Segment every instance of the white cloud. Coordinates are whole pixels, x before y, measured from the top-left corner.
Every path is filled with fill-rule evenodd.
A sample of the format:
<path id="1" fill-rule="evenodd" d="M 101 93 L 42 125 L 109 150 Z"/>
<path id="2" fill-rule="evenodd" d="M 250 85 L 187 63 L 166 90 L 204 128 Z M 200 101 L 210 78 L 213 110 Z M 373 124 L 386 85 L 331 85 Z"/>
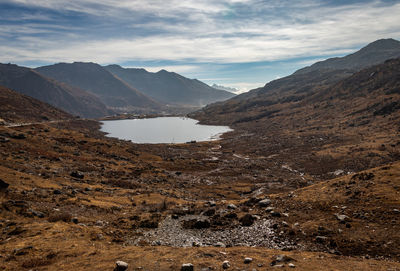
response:
<path id="1" fill-rule="evenodd" d="M 180 73 L 187 73 L 194 77 L 200 77 L 196 73 L 214 77 L 203 70 L 208 68 L 204 63 L 239 63 L 288 60 L 296 58 L 312 57 L 312 60 L 297 64 L 309 65 L 329 55 L 342 55 L 350 53 L 356 48 L 380 38 L 400 38 L 400 3 L 384 5 L 379 1 L 341 6 L 327 6 L 316 0 L 286 1 L 272 1 L 242 0 L 203 1 L 193 0 L 184 1 L 138 0 L 14 0 L 8 2 L 63 11 L 71 11 L 82 12 L 102 26 L 103 18 L 111 22 L 122 20 L 123 32 L 130 29 L 137 29 L 143 31 L 140 35 L 127 31 L 126 35 L 113 36 L 114 32 L 122 31 L 117 28 L 88 37 L 89 30 L 85 30 L 85 25 L 67 24 L 57 21 L 57 17 L 45 15 L 45 11 L 39 13 L 37 19 L 43 22 L 21 24 L 9 17 L 0 28 L 0 62 L 28 63 L 37 62 L 44 63 L 83 61 L 92 61 L 102 64 L 156 61 L 178 62 L 182 65 L 152 66 L 143 67 L 153 72 L 163 69 Z M 239 83 L 220 81 L 224 85 L 237 88 L 242 92 L 265 85 L 258 79 L 250 79 L 257 82 L 243 82 Z M 26 20 L 34 19 L 35 15 L 24 15 Z M 148 16 L 152 19 L 141 20 L 135 17 Z M 216 78 L 232 75 L 215 74 Z"/>

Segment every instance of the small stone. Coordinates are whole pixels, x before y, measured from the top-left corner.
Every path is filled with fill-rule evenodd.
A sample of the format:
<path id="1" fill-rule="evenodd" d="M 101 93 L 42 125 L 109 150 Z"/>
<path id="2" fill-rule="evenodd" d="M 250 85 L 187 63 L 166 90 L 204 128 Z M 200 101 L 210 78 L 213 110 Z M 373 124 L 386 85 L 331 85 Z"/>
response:
<path id="1" fill-rule="evenodd" d="M 288 266 L 291 268 L 295 268 L 296 267 L 293 263 L 289 263 Z"/>
<path id="2" fill-rule="evenodd" d="M 253 260 L 252 258 L 248 257 L 247 256 L 244 260 L 244 263 L 247 264 L 251 263 Z"/>
<path id="3" fill-rule="evenodd" d="M 266 207 L 270 205 L 271 204 L 271 200 L 267 198 L 266 199 L 259 201 L 258 204 L 260 207 Z"/>
<path id="4" fill-rule="evenodd" d="M 194 268 L 193 264 L 189 263 L 186 263 L 181 266 L 181 271 L 193 271 L 194 269 Z"/>
<path id="5" fill-rule="evenodd" d="M 274 210 L 275 208 L 271 206 L 267 207 L 265 210 L 266 212 L 270 212 Z"/>
<path id="6" fill-rule="evenodd" d="M 235 209 L 238 207 L 236 205 L 231 203 L 232 204 L 228 204 L 227 208 L 230 209 Z"/>
<path id="7" fill-rule="evenodd" d="M 348 216 L 346 215 L 335 214 L 335 217 L 342 223 L 348 222 L 350 220 Z"/>
<path id="8" fill-rule="evenodd" d="M 74 172 L 71 172 L 70 176 L 75 178 L 82 179 L 84 178 L 84 175 L 81 173 L 76 171 L 72 171 Z"/>
<path id="9" fill-rule="evenodd" d="M 217 206 L 216 205 L 216 202 L 214 201 L 209 201 L 208 204 L 208 206 L 213 207 Z"/>
<path id="10" fill-rule="evenodd" d="M 400 214 L 400 210 L 398 209 L 393 209 L 393 212 L 397 214 Z"/>
<path id="11" fill-rule="evenodd" d="M 276 211 L 272 211 L 270 212 L 271 216 L 276 217 L 281 217 L 281 213 L 280 213 Z"/>
<path id="12" fill-rule="evenodd" d="M 127 270 L 128 267 L 128 263 L 121 261 L 117 261 L 116 264 L 116 268 L 115 266 L 114 271 L 123 271 Z"/>
<path id="13" fill-rule="evenodd" d="M 73 217 L 75 218 L 72 218 L 72 222 L 75 224 L 78 224 L 79 222 L 78 218 L 77 217 Z"/>
<path id="14" fill-rule="evenodd" d="M 230 262 L 228 261 L 224 261 L 222 265 L 223 270 L 224 269 L 226 269 L 230 268 Z"/>
<path id="15" fill-rule="evenodd" d="M 221 242 L 218 242 L 213 246 L 218 247 L 226 247 L 226 245 L 225 244 Z"/>
<path id="16" fill-rule="evenodd" d="M 53 194 L 57 195 L 62 194 L 61 190 L 55 189 L 53 192 Z"/>
<path id="17" fill-rule="evenodd" d="M 320 243 L 324 243 L 328 238 L 329 237 L 321 236 L 316 236 L 315 241 L 316 239 L 316 242 Z"/>

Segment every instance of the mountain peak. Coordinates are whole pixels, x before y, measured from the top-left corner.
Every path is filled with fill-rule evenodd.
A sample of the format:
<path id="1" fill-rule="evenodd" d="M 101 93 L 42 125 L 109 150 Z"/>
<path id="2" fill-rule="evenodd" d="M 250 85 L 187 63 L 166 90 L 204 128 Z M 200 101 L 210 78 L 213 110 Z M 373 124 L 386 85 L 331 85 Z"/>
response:
<path id="1" fill-rule="evenodd" d="M 372 50 L 381 49 L 386 49 L 384 50 L 391 49 L 396 49 L 400 48 L 400 41 L 390 38 L 386 39 L 380 39 L 373 42 L 362 48 L 360 51 L 366 49 L 374 49 Z"/>
<path id="2" fill-rule="evenodd" d="M 329 70 L 349 70 L 353 72 L 358 71 L 364 68 L 383 63 L 386 59 L 396 58 L 400 57 L 400 42 L 394 39 L 389 38 L 387 39 L 380 39 L 373 42 L 353 53 L 343 57 L 337 57 L 328 59 L 324 61 L 318 62 L 308 67 L 306 67 L 295 72 L 295 74 L 300 74 L 307 73 L 312 71 Z"/>

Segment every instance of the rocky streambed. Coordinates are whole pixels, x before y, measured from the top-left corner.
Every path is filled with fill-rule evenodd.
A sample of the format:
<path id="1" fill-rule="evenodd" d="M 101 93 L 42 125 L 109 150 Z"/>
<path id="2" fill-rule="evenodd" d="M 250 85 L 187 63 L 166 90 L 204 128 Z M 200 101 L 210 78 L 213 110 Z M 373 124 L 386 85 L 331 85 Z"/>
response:
<path id="1" fill-rule="evenodd" d="M 226 227 L 219 229 L 212 228 L 188 229 L 183 226 L 188 221 L 207 221 L 208 217 L 201 215 L 186 215 L 178 218 L 174 218 L 170 215 L 160 222 L 158 228 L 149 230 L 140 230 L 143 235 L 137 239 L 131 241 L 132 245 L 137 245 L 143 242 L 149 243 L 153 245 L 157 245 L 179 247 L 206 246 L 224 247 L 243 246 L 251 246 L 264 247 L 278 249 L 293 249 L 297 246 L 294 243 L 279 236 L 273 228 L 273 221 L 265 218 L 259 218 L 250 226 L 243 226 L 237 225 L 233 227 Z"/>

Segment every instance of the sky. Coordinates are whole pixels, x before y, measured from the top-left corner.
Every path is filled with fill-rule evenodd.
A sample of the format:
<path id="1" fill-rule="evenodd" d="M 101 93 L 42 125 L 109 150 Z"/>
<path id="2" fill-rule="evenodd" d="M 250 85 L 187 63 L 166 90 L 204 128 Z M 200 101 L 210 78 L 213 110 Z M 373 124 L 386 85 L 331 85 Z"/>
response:
<path id="1" fill-rule="evenodd" d="M 353 52 L 378 39 L 385 38 L 400 39 L 400 1 L 386 0 L 359 1 L 355 0 L 291 0 L 105 0 L 0 0 L 0 63 L 16 63 L 22 66 L 34 67 L 61 62 L 81 61 L 98 63 L 102 65 L 118 64 L 124 67 L 144 68 L 152 72 L 162 69 L 179 73 L 187 77 L 198 79 L 210 85 L 215 84 L 236 88 L 241 92 L 265 85 L 269 81 L 289 75 L 298 69 L 329 57 L 342 56 Z"/>

